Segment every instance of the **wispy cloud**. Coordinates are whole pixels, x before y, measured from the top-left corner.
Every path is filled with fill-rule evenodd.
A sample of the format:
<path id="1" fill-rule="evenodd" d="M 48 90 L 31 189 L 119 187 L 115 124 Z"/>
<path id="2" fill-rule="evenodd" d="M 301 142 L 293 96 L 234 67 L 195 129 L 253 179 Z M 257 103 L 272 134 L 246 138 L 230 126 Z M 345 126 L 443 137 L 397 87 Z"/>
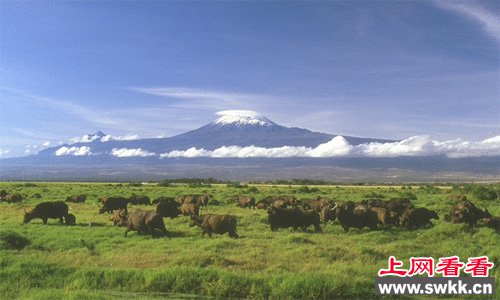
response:
<path id="1" fill-rule="evenodd" d="M 22 90 L 5 87 L 0 87 L 0 89 L 4 90 L 22 97 L 37 101 L 43 104 L 52 109 L 63 111 L 88 121 L 95 124 L 107 126 L 111 125 L 115 125 L 119 122 L 113 118 L 110 114 L 102 110 L 96 109 L 78 104 L 74 103 L 74 102 L 36 95 Z"/>
<path id="2" fill-rule="evenodd" d="M 459 14 L 467 18 L 480 24 L 484 32 L 493 37 L 496 41 L 500 43 L 500 15 L 488 10 L 484 7 L 480 6 L 477 2 L 469 1 L 434 1 L 435 5 L 439 7 Z"/>

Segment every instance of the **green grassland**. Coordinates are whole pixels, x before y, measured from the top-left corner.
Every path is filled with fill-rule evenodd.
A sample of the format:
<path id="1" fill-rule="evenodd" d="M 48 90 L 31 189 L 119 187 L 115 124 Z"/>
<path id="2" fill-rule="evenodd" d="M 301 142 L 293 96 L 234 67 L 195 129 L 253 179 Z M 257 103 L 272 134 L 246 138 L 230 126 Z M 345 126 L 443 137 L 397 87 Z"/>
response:
<path id="1" fill-rule="evenodd" d="M 31 184 L 1 182 L 0 189 L 20 193 L 26 198 L 21 204 L 0 203 L 0 298 L 47 299 L 69 298 L 74 299 L 178 297 L 211 296 L 209 297 L 295 299 L 374 298 L 374 279 L 379 269 L 387 267 L 387 258 L 392 254 L 407 264 L 411 256 L 431 256 L 435 258 L 457 255 L 463 258 L 486 255 L 495 263 L 496 297 L 500 298 L 500 235 L 492 229 L 484 227 L 469 229 L 465 224 L 450 224 L 442 219 L 454 202 L 447 197 L 457 191 L 450 187 L 416 186 L 410 188 L 398 186 L 293 186 L 254 185 L 242 187 L 221 185 L 202 186 L 173 185 L 165 187 L 154 185 L 132 186 L 128 184 L 92 183 L 39 183 Z M 323 233 L 317 235 L 310 227 L 307 232 L 283 229 L 271 233 L 265 210 L 244 209 L 234 206 L 233 197 L 239 194 L 250 194 L 260 199 L 268 195 L 295 195 L 299 200 L 319 196 L 342 201 L 348 200 L 359 201 L 368 196 L 380 195 L 387 199 L 404 195 L 416 196 L 415 205 L 438 211 L 440 218 L 432 228 L 409 231 L 402 228 L 386 227 L 375 231 L 352 229 L 346 234 L 336 222 L 323 226 Z M 148 196 L 152 199 L 162 196 L 209 193 L 222 204 L 203 208 L 202 213 L 227 213 L 237 216 L 240 239 L 231 239 L 227 235 L 201 238 L 201 229 L 187 226 L 189 217 L 165 218 L 165 224 L 172 237 L 156 239 L 132 233 L 124 237 L 124 228 L 113 227 L 108 214 L 98 214 L 98 198 L 102 196 L 129 196 L 133 193 Z M 23 210 L 34 207 L 38 202 L 62 200 L 72 194 L 87 194 L 87 202 L 80 204 L 69 204 L 70 210 L 77 218 L 77 226 L 61 226 L 58 220 L 50 219 L 48 225 L 43 225 L 40 218 L 22 226 Z M 479 207 L 487 207 L 493 215 L 500 215 L 499 199 L 493 201 L 479 200 L 472 195 L 466 195 Z M 18 243 L 25 243 L 26 247 L 16 251 L 6 240 L 17 235 Z M 152 206 L 136 206 L 142 209 L 153 209 Z"/>

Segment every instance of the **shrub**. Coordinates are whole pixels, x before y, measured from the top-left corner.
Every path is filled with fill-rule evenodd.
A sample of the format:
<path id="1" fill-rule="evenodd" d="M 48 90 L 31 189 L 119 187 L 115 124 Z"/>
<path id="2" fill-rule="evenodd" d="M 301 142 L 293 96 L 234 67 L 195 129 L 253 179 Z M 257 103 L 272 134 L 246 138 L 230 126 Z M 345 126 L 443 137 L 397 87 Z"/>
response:
<path id="1" fill-rule="evenodd" d="M 16 232 L 12 231 L 3 231 L 1 232 L 0 233 L 0 249 L 9 250 L 21 250 L 23 249 L 31 243 L 29 239 L 22 235 Z"/>
<path id="2" fill-rule="evenodd" d="M 299 187 L 296 191 L 296 192 L 301 193 L 315 193 L 321 191 L 317 188 L 310 188 L 307 186 L 303 186 Z"/>
<path id="3" fill-rule="evenodd" d="M 406 190 L 404 191 L 399 193 L 400 197 L 405 198 L 407 198 L 411 200 L 417 200 L 417 196 L 412 192 Z"/>

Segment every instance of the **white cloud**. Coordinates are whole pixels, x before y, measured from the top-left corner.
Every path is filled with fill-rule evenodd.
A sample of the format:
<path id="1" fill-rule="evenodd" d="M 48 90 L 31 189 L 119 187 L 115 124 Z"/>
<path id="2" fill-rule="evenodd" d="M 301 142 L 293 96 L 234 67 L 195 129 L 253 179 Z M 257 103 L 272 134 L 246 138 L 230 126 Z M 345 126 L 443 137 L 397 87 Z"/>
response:
<path id="1" fill-rule="evenodd" d="M 386 143 L 372 143 L 362 144 L 355 146 L 349 144 L 346 139 L 341 136 L 337 136 L 330 141 L 322 144 L 314 148 L 289 146 L 269 148 L 253 146 L 242 147 L 238 146 L 223 146 L 212 151 L 193 147 L 186 150 L 176 150 L 161 154 L 159 158 L 168 158 L 183 157 L 187 158 L 200 157 L 211 157 L 215 158 L 232 157 L 240 158 L 261 157 L 275 158 L 292 157 L 312 157 L 321 158 L 347 156 L 364 157 L 382 157 L 415 156 L 444 155 L 451 157 L 484 156 L 500 155 L 500 136 L 489 138 L 482 141 L 472 142 L 459 139 L 455 140 L 441 141 L 433 140 L 428 136 L 415 136 L 398 142 Z"/>
<path id="2" fill-rule="evenodd" d="M 81 137 L 77 137 L 70 139 L 70 142 L 73 143 L 89 143 L 98 140 L 101 136 L 98 134 L 90 135 L 88 134 Z"/>
<path id="3" fill-rule="evenodd" d="M 3 156 L 9 154 L 10 152 L 11 151 L 7 150 L 0 149 L 0 156 Z"/>
<path id="4" fill-rule="evenodd" d="M 117 149 L 119 148 L 113 148 L 111 152 L 111 155 L 117 157 L 142 157 L 155 156 L 156 154 L 140 148 L 134 149 L 123 148 Z"/>
<path id="5" fill-rule="evenodd" d="M 108 134 L 102 137 L 101 137 L 100 141 L 103 142 L 107 142 L 113 140 L 120 141 L 124 141 L 135 140 L 139 139 L 139 136 L 137 135 L 128 134 L 124 136 L 112 136 Z"/>
<path id="6" fill-rule="evenodd" d="M 42 143 L 42 146 L 47 147 L 52 143 L 50 141 L 46 141 Z"/>
<path id="7" fill-rule="evenodd" d="M 480 24 L 484 32 L 488 34 L 497 40 L 497 42 L 500 42 L 500 15 L 497 15 L 483 7 L 480 6 L 473 2 L 469 1 L 433 1 L 437 6 L 447 10 L 455 12 L 463 16 Z"/>
<path id="8" fill-rule="evenodd" d="M 77 147 L 68 147 L 64 146 L 55 151 L 55 155 L 58 156 L 70 155 L 77 156 L 83 156 L 91 154 L 90 147 L 85 146 Z"/>

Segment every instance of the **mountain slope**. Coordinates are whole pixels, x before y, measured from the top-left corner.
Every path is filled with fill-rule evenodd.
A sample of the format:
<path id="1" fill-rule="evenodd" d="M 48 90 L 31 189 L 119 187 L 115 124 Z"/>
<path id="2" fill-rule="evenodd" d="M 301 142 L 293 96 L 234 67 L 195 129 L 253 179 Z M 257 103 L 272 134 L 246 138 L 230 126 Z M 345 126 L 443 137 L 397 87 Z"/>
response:
<path id="1" fill-rule="evenodd" d="M 60 147 L 88 147 L 91 152 L 97 155 L 109 154 L 115 148 L 139 149 L 158 154 L 176 150 L 183 150 L 193 147 L 211 150 L 224 146 L 248 146 L 271 147 L 296 146 L 315 147 L 330 140 L 337 135 L 321 133 L 295 127 L 291 128 L 279 125 L 262 116 L 254 115 L 236 115 L 224 115 L 213 122 L 195 130 L 167 138 L 156 138 L 121 141 L 112 140 L 104 141 L 105 133 L 99 132 L 88 136 L 87 140 L 92 142 L 83 142 L 49 148 L 41 151 L 37 154 L 44 157 L 54 156 Z M 392 140 L 387 140 L 344 136 L 351 145 L 373 142 L 392 142 Z"/>

